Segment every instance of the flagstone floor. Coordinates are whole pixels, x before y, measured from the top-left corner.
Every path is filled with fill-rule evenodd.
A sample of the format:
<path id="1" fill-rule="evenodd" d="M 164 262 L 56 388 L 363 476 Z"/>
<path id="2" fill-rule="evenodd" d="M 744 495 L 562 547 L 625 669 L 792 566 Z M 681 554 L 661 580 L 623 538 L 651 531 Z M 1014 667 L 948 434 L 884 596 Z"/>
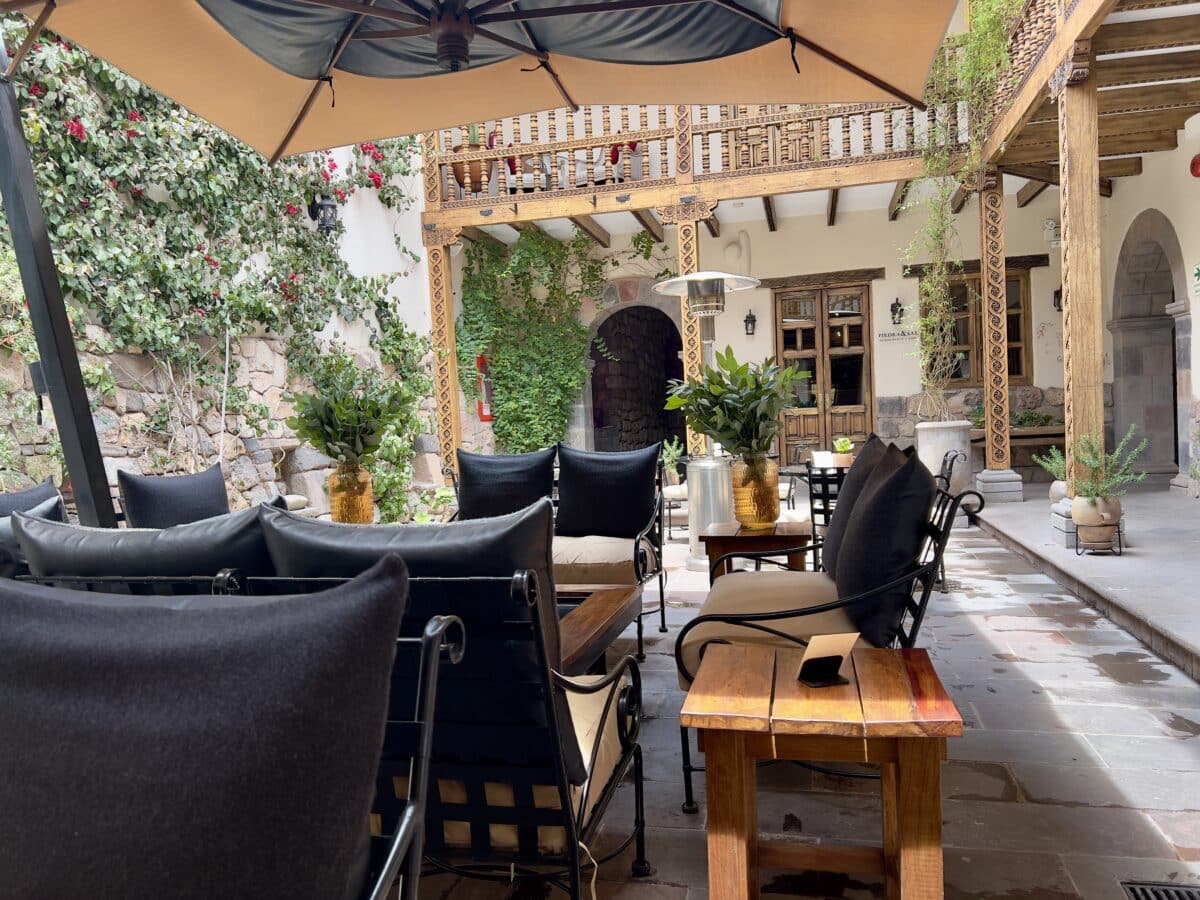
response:
<path id="1" fill-rule="evenodd" d="M 969 726 L 963 738 L 952 741 L 942 780 L 947 900 L 1123 900 L 1122 878 L 1200 886 L 1200 686 L 976 528 L 955 533 L 947 556 L 948 594 L 935 594 L 921 637 Z M 705 598 L 706 576 L 683 568 L 687 544 L 677 540 L 668 547 L 668 635 L 648 627 L 648 658 L 642 666 L 647 713 L 642 732 L 647 774 L 648 857 L 656 872 L 648 879 L 629 879 L 629 854 L 601 867 L 594 895 L 603 900 L 708 900 L 703 805 L 696 816 L 682 814 L 678 714 L 682 701 L 671 652 L 675 635 Z M 760 769 L 759 816 L 763 834 L 816 843 L 879 842 L 879 806 L 872 783 L 822 777 L 790 764 Z M 763 871 L 761 895 L 812 898 L 883 898 L 877 877 Z M 543 888 L 460 882 L 444 876 L 423 881 L 422 898 L 522 898 L 543 896 Z M 632 789 L 626 783 L 605 819 L 612 834 L 632 821 Z M 631 635 L 618 648 L 632 652 Z"/>

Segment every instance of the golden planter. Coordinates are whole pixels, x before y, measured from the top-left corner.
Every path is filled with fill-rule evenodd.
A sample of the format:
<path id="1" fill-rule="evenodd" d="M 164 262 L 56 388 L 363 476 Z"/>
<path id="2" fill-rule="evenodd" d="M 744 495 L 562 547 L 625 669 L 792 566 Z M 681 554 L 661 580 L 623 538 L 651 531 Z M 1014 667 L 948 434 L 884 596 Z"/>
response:
<path id="1" fill-rule="evenodd" d="M 373 520 L 373 495 L 371 475 L 366 469 L 356 465 L 344 465 L 339 467 L 328 477 L 327 486 L 331 510 L 331 517 L 334 522 L 356 524 L 370 524 Z"/>
<path id="2" fill-rule="evenodd" d="M 744 527 L 750 529 L 767 529 L 773 527 L 780 515 L 779 480 L 779 468 L 775 461 L 762 454 L 755 454 L 735 458 L 732 468 L 734 511 L 736 520 Z"/>

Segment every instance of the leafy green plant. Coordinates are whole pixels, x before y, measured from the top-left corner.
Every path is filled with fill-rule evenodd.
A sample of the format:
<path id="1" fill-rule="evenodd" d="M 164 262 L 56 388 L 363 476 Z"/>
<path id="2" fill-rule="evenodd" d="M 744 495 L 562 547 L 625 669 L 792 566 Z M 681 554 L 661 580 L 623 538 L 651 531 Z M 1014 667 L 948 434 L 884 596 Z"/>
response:
<path id="1" fill-rule="evenodd" d="M 1066 481 L 1066 461 L 1061 449 L 1056 446 L 1050 446 L 1045 455 L 1031 454 L 1033 461 L 1044 469 L 1055 481 Z"/>
<path id="2" fill-rule="evenodd" d="M 768 452 L 777 440 L 782 412 L 789 404 L 797 382 L 809 376 L 793 367 L 782 368 L 771 358 L 758 365 L 737 362 L 730 346 L 723 352 L 716 353 L 716 366 L 706 366 L 699 380 L 670 381 L 666 409 L 683 411 L 691 428 L 714 439 L 731 453 L 747 457 Z"/>
<path id="3" fill-rule="evenodd" d="M 1009 420 L 1012 427 L 1040 427 L 1063 424 L 1061 419 L 1049 414 L 1039 412 L 1035 410 L 1024 410 L 1020 412 L 1010 412 Z M 967 417 L 974 428 L 984 428 L 986 424 L 986 416 L 983 406 L 973 406 L 967 410 Z"/>
<path id="4" fill-rule="evenodd" d="M 672 471 L 676 469 L 680 460 L 686 451 L 686 447 L 677 436 L 663 442 L 661 452 L 664 468 L 668 471 Z"/>
<path id="5" fill-rule="evenodd" d="M 833 445 L 834 452 L 841 454 L 849 453 L 853 451 L 853 441 L 846 437 L 839 437 L 834 440 Z"/>
<path id="6" fill-rule="evenodd" d="M 295 413 L 287 422 L 300 438 L 345 467 L 364 466 L 372 461 L 390 427 L 394 425 L 408 402 L 406 386 L 402 383 L 384 383 L 376 371 L 360 369 L 347 355 L 335 354 L 327 357 L 314 376 L 315 393 L 292 396 Z"/>
<path id="7" fill-rule="evenodd" d="M 446 512 L 456 501 L 455 494 L 451 488 L 442 486 L 435 489 L 431 492 L 425 492 L 422 496 L 422 502 L 427 505 L 427 511 L 420 512 L 413 519 L 418 523 L 424 524 L 444 521 Z"/>
<path id="8" fill-rule="evenodd" d="M 1126 486 L 1139 483 L 1146 478 L 1147 472 L 1135 472 L 1132 466 L 1148 445 L 1148 439 L 1144 438 L 1134 447 L 1130 446 L 1135 436 L 1136 426 L 1132 425 L 1113 451 L 1106 455 L 1102 453 L 1100 440 L 1095 435 L 1082 435 L 1074 442 L 1073 453 L 1075 460 L 1086 469 L 1086 478 L 1075 478 L 1074 487 L 1076 496 L 1109 499 L 1123 495 Z"/>

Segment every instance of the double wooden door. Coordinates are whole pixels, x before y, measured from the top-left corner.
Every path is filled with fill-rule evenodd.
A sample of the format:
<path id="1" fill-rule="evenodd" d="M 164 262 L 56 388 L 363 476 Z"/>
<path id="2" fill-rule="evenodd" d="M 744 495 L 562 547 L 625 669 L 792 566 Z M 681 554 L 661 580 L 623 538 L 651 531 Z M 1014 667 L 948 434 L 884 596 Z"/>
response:
<path id="1" fill-rule="evenodd" d="M 859 445 L 873 429 L 873 399 L 872 394 L 870 292 L 866 285 L 813 289 L 776 289 L 775 294 L 776 345 L 779 364 L 794 366 L 807 376 L 795 389 L 794 405 L 783 414 L 780 451 L 782 460 L 788 464 L 807 459 L 812 450 L 831 449 L 834 439 L 846 436 Z"/>

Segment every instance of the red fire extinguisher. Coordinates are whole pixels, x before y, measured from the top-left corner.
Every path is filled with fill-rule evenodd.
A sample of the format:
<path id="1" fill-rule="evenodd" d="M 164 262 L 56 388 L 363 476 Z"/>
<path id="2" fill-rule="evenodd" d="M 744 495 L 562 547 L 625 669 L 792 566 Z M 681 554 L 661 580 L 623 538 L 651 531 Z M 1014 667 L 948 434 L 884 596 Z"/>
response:
<path id="1" fill-rule="evenodd" d="M 480 354 L 476 359 L 478 386 L 477 414 L 480 421 L 487 422 L 493 421 L 492 406 L 492 384 L 489 371 L 489 359 Z"/>

